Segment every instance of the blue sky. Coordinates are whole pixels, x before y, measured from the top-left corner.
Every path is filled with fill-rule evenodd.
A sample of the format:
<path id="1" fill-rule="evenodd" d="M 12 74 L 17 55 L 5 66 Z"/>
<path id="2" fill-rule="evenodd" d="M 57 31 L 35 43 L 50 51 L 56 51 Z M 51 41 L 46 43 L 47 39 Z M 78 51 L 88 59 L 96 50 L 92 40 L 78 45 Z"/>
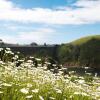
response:
<path id="1" fill-rule="evenodd" d="M 58 6 L 70 6 L 70 4 L 74 3 L 78 0 L 47 0 L 49 1 L 45 0 L 29 0 L 31 1 L 27 0 L 12 0 L 12 2 L 16 4 L 20 7 L 25 8 L 31 8 L 35 7 L 38 8 L 36 7 L 47 8 L 54 8 Z"/>
<path id="2" fill-rule="evenodd" d="M 96 35 L 100 34 L 100 13 L 98 9 L 100 9 L 100 0 L 47 0 L 49 1 L 45 0 L 0 0 L 0 38 L 5 42 L 12 43 L 27 44 L 32 42 L 36 42 L 39 44 L 47 43 L 48 44 L 55 44 L 71 42 L 72 41 L 85 36 Z"/>

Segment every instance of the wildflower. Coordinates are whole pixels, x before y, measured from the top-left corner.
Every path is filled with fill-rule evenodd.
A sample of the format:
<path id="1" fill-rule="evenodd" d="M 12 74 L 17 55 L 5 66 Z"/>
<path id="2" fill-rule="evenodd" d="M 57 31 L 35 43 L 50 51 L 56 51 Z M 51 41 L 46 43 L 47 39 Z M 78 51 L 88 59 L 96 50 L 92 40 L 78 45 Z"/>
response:
<path id="1" fill-rule="evenodd" d="M 49 97 L 49 99 L 54 100 L 56 99 L 53 97 Z"/>
<path id="2" fill-rule="evenodd" d="M 87 75 L 91 75 L 93 73 L 86 73 Z"/>
<path id="3" fill-rule="evenodd" d="M 72 99 L 73 97 L 73 95 L 69 95 L 71 96 L 68 98 Z"/>
<path id="4" fill-rule="evenodd" d="M 34 96 L 30 95 L 25 97 L 27 98 L 28 99 L 29 99 L 33 97 Z"/>
<path id="5" fill-rule="evenodd" d="M 4 50 L 2 49 L 4 48 L 0 48 L 0 51 Z"/>
<path id="6" fill-rule="evenodd" d="M 84 67 L 84 69 L 89 69 L 89 67 Z"/>
<path id="7" fill-rule="evenodd" d="M 74 92 L 75 95 L 79 95 L 81 93 L 79 92 Z"/>
<path id="8" fill-rule="evenodd" d="M 95 77 L 97 77 L 98 73 L 95 73 Z"/>
<path id="9" fill-rule="evenodd" d="M 18 55 L 15 55 L 15 59 L 19 58 Z"/>
<path id="10" fill-rule="evenodd" d="M 0 91 L 0 95 L 1 94 L 4 92 Z"/>
<path id="11" fill-rule="evenodd" d="M 39 67 L 41 67 L 41 64 L 38 64 Z"/>
<path id="12" fill-rule="evenodd" d="M 29 92 L 30 91 L 26 88 L 22 88 L 20 91 L 25 94 L 28 94 Z"/>
<path id="13" fill-rule="evenodd" d="M 27 63 L 33 63 L 33 61 L 32 60 L 28 60 Z"/>
<path id="14" fill-rule="evenodd" d="M 50 65 L 52 63 L 48 62 L 46 62 L 44 63 Z"/>
<path id="15" fill-rule="evenodd" d="M 74 74 L 76 72 L 74 71 L 70 71 L 69 74 Z"/>
<path id="16" fill-rule="evenodd" d="M 54 64 L 52 66 L 56 67 L 58 65 Z"/>
<path id="17" fill-rule="evenodd" d="M 77 81 L 81 84 L 82 84 L 86 81 L 82 80 Z"/>
<path id="18" fill-rule="evenodd" d="M 41 59 L 37 58 L 36 59 L 37 61 L 41 61 Z"/>
<path id="19" fill-rule="evenodd" d="M 39 98 L 40 100 L 44 100 L 45 99 L 41 96 L 39 96 Z"/>
<path id="20" fill-rule="evenodd" d="M 10 51 L 12 49 L 9 48 L 7 48 L 5 49 Z"/>
<path id="21" fill-rule="evenodd" d="M 17 54 L 20 54 L 20 52 L 17 52 Z"/>
<path id="22" fill-rule="evenodd" d="M 88 96 L 88 94 L 83 92 L 74 92 L 75 96 L 76 95 Z"/>
<path id="23" fill-rule="evenodd" d="M 2 85 L 7 87 L 11 87 L 12 85 L 13 84 L 3 83 Z"/>
<path id="24" fill-rule="evenodd" d="M 27 86 L 28 88 L 32 87 L 32 84 L 28 83 Z"/>
<path id="25" fill-rule="evenodd" d="M 2 61 L 0 61 L 0 65 L 1 63 L 3 66 L 4 62 Z"/>
<path id="26" fill-rule="evenodd" d="M 67 68 L 65 67 L 63 68 L 61 69 L 63 70 L 67 70 Z"/>
<path id="27" fill-rule="evenodd" d="M 56 92 L 60 94 L 63 92 L 59 89 L 56 89 Z"/>
<path id="28" fill-rule="evenodd" d="M 39 89 L 35 89 L 31 91 L 34 93 L 38 93 L 39 91 Z"/>
<path id="29" fill-rule="evenodd" d="M 99 87 L 95 90 L 100 91 L 100 87 Z"/>
<path id="30" fill-rule="evenodd" d="M 88 96 L 88 94 L 83 92 L 82 91 L 81 95 L 86 96 Z"/>

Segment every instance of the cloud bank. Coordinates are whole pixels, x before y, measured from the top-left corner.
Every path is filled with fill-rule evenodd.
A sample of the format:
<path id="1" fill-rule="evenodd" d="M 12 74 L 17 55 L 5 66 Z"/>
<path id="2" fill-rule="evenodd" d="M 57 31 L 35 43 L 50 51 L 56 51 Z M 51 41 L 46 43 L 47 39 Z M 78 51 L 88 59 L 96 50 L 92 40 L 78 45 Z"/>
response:
<path id="1" fill-rule="evenodd" d="M 27 43 L 36 42 L 40 44 L 42 43 L 42 44 L 46 42 L 49 43 L 58 43 L 56 42 L 63 40 L 60 38 L 64 37 L 65 36 L 64 33 L 59 33 L 58 31 L 61 29 L 57 28 L 52 28 L 54 24 L 54 26 L 62 27 L 64 25 L 79 25 L 95 23 L 99 23 L 100 21 L 100 0 L 77 0 L 77 2 L 73 4 L 69 7 L 68 6 L 56 7 L 52 9 L 48 8 L 34 8 L 26 9 L 18 7 L 18 6 L 11 1 L 9 0 L 0 0 L 0 21 L 2 21 L 0 25 L 1 32 L 0 33 L 0 38 L 3 39 L 4 42 L 15 43 Z M 37 24 L 38 22 L 39 26 L 34 27 L 35 23 Z M 16 23 L 14 24 L 10 25 L 10 23 Z M 17 24 L 18 21 L 19 24 Z M 61 35 L 63 34 L 63 36 Z M 61 39 L 58 39 L 59 38 Z"/>
<path id="2" fill-rule="evenodd" d="M 7 35 L 0 34 L 0 38 L 3 39 L 4 42 L 9 43 L 18 43 L 23 44 L 23 42 L 24 40 L 24 43 L 28 43 L 35 42 L 41 44 L 42 42 L 42 44 L 46 42 L 52 43 L 53 39 L 52 41 L 52 36 L 53 38 L 55 33 L 56 35 L 56 30 L 55 30 L 51 28 L 39 28 L 33 31 L 25 32 L 21 32 L 17 33 L 16 39 L 14 35 L 11 35 L 7 34 L 9 35 L 5 34 Z M 49 39 L 51 40 L 48 40 Z"/>
<path id="3" fill-rule="evenodd" d="M 0 0 L 0 20 L 8 21 L 12 21 L 24 23 L 36 23 L 53 24 L 63 25 L 70 24 L 74 24 L 72 25 L 81 24 L 88 24 L 93 23 L 100 22 L 100 10 L 99 12 L 100 6 L 100 0 L 79 0 L 75 3 L 71 5 L 76 7 L 75 8 L 74 10 L 72 7 L 64 7 L 64 9 L 55 9 L 43 8 L 39 8 L 25 9 L 17 7 L 17 6 L 10 1 L 6 0 Z"/>

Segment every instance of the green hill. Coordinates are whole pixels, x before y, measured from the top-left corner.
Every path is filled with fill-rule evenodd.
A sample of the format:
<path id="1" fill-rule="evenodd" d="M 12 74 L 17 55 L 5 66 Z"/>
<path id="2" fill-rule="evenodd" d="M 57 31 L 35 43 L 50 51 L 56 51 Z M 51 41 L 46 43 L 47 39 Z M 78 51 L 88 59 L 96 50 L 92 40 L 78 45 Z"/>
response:
<path id="1" fill-rule="evenodd" d="M 93 67 L 100 68 L 100 35 L 96 35 L 94 36 L 90 36 L 82 38 L 67 44 L 61 44 L 63 45 L 59 46 L 58 51 L 58 55 L 59 61 L 68 66 L 84 66 Z"/>
<path id="2" fill-rule="evenodd" d="M 89 36 L 78 39 L 72 42 L 71 43 L 71 44 L 76 45 L 82 45 L 82 44 L 87 42 L 88 41 L 92 39 L 100 39 L 100 35 L 92 35 L 94 36 Z"/>

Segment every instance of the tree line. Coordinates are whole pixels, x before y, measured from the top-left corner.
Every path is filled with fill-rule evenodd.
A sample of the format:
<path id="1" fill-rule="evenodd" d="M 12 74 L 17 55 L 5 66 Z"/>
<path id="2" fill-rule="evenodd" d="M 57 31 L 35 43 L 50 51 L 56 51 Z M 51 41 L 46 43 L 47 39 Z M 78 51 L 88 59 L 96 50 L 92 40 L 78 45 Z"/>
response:
<path id="1" fill-rule="evenodd" d="M 92 38 L 92 39 L 82 44 L 78 45 L 70 44 L 72 43 L 66 44 L 62 44 L 60 47 L 59 45 L 58 52 L 58 57 L 60 62 L 66 65 L 71 66 L 84 66 L 93 67 L 100 68 L 100 39 Z"/>

